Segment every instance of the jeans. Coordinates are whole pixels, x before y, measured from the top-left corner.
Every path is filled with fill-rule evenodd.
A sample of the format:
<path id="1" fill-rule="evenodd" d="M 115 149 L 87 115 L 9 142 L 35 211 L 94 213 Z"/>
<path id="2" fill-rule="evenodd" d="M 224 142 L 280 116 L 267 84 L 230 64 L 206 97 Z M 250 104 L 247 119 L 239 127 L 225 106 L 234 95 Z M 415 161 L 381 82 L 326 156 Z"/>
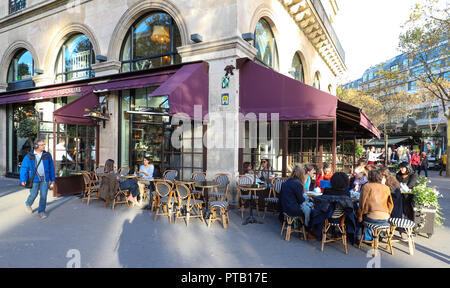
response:
<path id="1" fill-rule="evenodd" d="M 122 190 L 128 190 L 134 198 L 138 196 L 139 194 L 139 187 L 135 179 L 128 179 L 119 183 L 121 191 Z"/>
<path id="2" fill-rule="evenodd" d="M 426 171 L 425 172 L 425 177 L 428 177 L 428 168 L 425 166 L 419 166 L 418 173 L 419 176 L 422 170 Z"/>
<path id="3" fill-rule="evenodd" d="M 373 240 L 373 238 L 372 233 L 370 229 L 366 229 L 365 234 L 366 235 L 362 235 L 362 230 L 364 230 L 360 226 L 357 230 L 357 237 L 360 238 L 361 236 L 365 237 L 363 239 L 367 241 L 369 241 Z M 390 219 L 383 219 L 379 220 L 370 218 L 365 215 L 363 217 L 363 221 L 375 224 L 381 224 L 388 223 L 388 220 Z"/>
<path id="4" fill-rule="evenodd" d="M 47 200 L 47 196 L 48 192 L 49 184 L 48 182 L 34 182 L 32 187 L 30 191 L 30 194 L 26 202 L 26 205 L 31 207 L 35 200 L 38 194 L 38 191 L 40 191 L 40 198 L 38 210 L 38 213 L 44 213 L 46 208 Z"/>
<path id="5" fill-rule="evenodd" d="M 441 168 L 440 172 L 439 173 L 440 176 L 442 176 L 442 172 L 445 172 L 446 175 L 446 165 L 442 165 Z"/>

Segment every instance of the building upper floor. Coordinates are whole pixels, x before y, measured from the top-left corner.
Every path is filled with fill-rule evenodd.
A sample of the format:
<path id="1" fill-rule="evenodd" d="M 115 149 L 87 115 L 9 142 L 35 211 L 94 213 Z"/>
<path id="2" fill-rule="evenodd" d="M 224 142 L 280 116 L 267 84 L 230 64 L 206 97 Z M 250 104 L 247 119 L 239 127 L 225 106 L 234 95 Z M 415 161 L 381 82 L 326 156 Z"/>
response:
<path id="1" fill-rule="evenodd" d="M 82 79 L 108 74 L 153 68 L 188 61 L 248 57 L 279 72 L 320 89 L 334 94 L 337 76 L 345 71 L 345 54 L 332 27 L 332 20 L 338 11 L 336 1 L 321 0 L 225 0 L 218 2 L 203 0 L 192 1 L 182 0 L 157 0 L 153 1 L 131 0 L 126 1 L 104 0 L 76 0 L 72 1 L 52 0 L 0 1 L 0 58 L 0 90 L 12 90 Z M 321 4 L 328 1 L 326 6 Z"/>

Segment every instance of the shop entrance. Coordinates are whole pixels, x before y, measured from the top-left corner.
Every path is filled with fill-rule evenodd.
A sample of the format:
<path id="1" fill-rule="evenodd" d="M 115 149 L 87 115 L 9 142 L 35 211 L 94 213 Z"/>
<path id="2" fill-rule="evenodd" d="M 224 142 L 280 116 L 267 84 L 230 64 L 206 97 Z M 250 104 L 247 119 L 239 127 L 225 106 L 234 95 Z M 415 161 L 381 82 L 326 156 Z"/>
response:
<path id="1" fill-rule="evenodd" d="M 152 164 L 160 171 L 164 171 L 164 170 L 168 164 L 164 162 L 165 156 L 164 145 L 167 140 L 165 135 L 172 130 L 170 128 L 169 115 L 164 113 L 139 111 L 134 112 L 129 111 L 130 122 L 131 126 L 130 141 L 129 157 L 130 161 L 130 169 L 133 171 L 139 171 L 140 165 L 143 165 L 144 157 L 149 158 Z"/>

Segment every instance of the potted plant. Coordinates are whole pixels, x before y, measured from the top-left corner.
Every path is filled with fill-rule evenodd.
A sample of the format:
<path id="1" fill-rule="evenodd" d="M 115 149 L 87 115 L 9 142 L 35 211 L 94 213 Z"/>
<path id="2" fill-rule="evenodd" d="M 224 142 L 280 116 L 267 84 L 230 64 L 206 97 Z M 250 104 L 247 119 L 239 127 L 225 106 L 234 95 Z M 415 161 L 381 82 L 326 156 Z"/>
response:
<path id="1" fill-rule="evenodd" d="M 414 196 L 414 221 L 416 224 L 414 231 L 416 233 L 426 233 L 430 238 L 434 231 L 434 224 L 441 226 L 443 225 L 442 221 L 444 220 L 441 213 L 441 209 L 438 200 L 442 196 L 437 189 L 437 187 L 432 187 L 426 186 L 431 182 L 428 178 L 424 177 L 419 177 L 417 185 L 413 188 L 412 192 Z"/>

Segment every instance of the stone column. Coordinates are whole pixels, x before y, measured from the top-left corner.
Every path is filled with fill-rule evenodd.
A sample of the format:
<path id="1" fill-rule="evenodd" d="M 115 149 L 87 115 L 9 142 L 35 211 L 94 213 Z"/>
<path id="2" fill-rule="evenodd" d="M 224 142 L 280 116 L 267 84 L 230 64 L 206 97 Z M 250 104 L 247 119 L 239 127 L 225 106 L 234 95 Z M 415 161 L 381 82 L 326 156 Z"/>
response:
<path id="1" fill-rule="evenodd" d="M 3 143 L 3 145 L 0 145 L 0 177 L 4 177 L 6 173 L 7 153 L 7 126 L 8 122 L 7 120 L 6 105 L 0 105 L 0 143 Z"/>
<path id="2" fill-rule="evenodd" d="M 257 52 L 255 48 L 238 36 L 228 38 L 204 43 L 194 44 L 177 48 L 184 62 L 188 62 L 201 60 L 209 62 L 209 105 L 208 109 L 209 117 L 209 122 L 205 123 L 207 126 L 207 136 L 208 141 L 207 158 L 207 180 L 213 179 L 215 173 L 230 173 L 231 179 L 228 201 L 232 203 L 236 203 L 237 198 L 235 186 L 236 176 L 239 175 L 239 116 L 239 71 L 235 69 L 230 77 L 229 88 L 222 89 L 222 80 L 225 75 L 225 67 L 232 65 L 236 67 L 236 59 L 246 57 L 253 59 Z M 222 105 L 222 94 L 228 94 L 229 100 L 229 105 Z"/>

